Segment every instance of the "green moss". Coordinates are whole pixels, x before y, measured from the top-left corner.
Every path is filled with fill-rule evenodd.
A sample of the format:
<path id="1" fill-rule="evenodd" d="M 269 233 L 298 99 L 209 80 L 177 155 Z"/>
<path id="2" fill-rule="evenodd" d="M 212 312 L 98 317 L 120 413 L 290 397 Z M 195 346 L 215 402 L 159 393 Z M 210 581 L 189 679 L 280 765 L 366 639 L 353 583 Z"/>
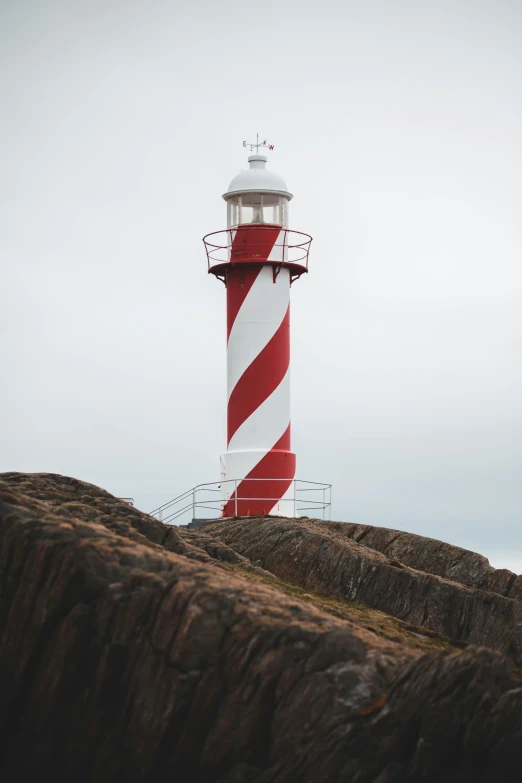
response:
<path id="1" fill-rule="evenodd" d="M 402 645 L 415 654 L 452 649 L 461 649 L 467 646 L 466 642 L 454 641 L 429 629 L 412 625 L 378 610 L 338 598 L 310 591 L 292 583 L 282 581 L 268 574 L 255 573 L 235 564 L 231 569 L 241 575 L 268 585 L 286 595 L 312 605 L 318 609 L 356 626 L 353 630 L 357 633 L 357 627 L 371 632 L 382 639 Z"/>

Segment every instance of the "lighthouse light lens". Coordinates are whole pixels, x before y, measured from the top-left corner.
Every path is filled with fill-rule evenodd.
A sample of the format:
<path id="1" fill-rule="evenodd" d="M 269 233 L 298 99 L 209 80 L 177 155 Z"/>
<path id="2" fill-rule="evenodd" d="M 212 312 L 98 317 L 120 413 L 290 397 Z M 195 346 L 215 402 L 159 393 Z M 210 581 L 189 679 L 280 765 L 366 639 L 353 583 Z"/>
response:
<path id="1" fill-rule="evenodd" d="M 288 212 L 288 199 L 278 194 L 249 192 L 242 194 L 238 194 L 227 199 L 227 222 L 229 227 L 238 225 L 255 224 L 266 224 L 287 226 Z"/>

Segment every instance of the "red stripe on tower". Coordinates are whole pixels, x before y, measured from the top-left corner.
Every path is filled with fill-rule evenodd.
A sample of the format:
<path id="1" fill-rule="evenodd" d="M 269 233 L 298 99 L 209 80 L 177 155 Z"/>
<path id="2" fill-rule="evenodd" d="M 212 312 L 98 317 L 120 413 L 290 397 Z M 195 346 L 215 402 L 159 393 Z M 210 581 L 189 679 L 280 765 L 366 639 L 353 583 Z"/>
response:
<path id="1" fill-rule="evenodd" d="M 279 385 L 288 371 L 290 362 L 290 342 L 289 338 L 290 320 L 290 311 L 288 307 L 282 322 L 273 336 L 244 372 L 230 394 L 228 405 L 228 444 L 239 428 L 275 390 Z"/>
<path id="2" fill-rule="evenodd" d="M 242 482 L 240 482 L 225 505 L 223 511 L 224 517 L 253 515 L 251 516 L 268 515 L 285 494 L 289 488 L 295 475 L 296 457 L 290 450 L 290 424 L 286 431 L 280 439 L 259 462 Z M 281 480 L 281 474 L 292 477 Z M 279 477 L 278 481 L 270 477 Z"/>

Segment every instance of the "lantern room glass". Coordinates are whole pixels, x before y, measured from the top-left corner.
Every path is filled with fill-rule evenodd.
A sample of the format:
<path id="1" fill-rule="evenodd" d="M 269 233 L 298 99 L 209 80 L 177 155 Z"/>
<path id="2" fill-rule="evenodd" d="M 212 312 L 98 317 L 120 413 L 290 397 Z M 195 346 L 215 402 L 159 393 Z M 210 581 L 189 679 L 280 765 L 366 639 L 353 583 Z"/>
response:
<path id="1" fill-rule="evenodd" d="M 246 192 L 241 194 L 236 194 L 227 198 L 227 223 L 228 227 L 251 224 L 259 224 L 278 225 L 287 228 L 288 222 L 288 198 L 279 194 L 267 193 Z"/>

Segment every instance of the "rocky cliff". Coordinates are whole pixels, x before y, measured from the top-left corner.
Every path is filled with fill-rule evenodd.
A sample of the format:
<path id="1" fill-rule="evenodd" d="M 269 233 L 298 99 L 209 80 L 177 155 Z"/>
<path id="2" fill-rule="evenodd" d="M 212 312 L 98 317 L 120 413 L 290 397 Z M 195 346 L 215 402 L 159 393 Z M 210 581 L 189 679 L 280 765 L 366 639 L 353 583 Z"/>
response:
<path id="1" fill-rule="evenodd" d="M 30 783 L 47 776 L 54 781 L 184 783 L 378 783 L 519 781 L 522 758 L 522 692 L 521 577 L 494 569 L 480 555 L 399 531 L 305 519 L 256 518 L 221 521 L 193 530 L 166 526 L 92 485 L 56 474 L 0 474 L 0 735 L 2 780 Z"/>

